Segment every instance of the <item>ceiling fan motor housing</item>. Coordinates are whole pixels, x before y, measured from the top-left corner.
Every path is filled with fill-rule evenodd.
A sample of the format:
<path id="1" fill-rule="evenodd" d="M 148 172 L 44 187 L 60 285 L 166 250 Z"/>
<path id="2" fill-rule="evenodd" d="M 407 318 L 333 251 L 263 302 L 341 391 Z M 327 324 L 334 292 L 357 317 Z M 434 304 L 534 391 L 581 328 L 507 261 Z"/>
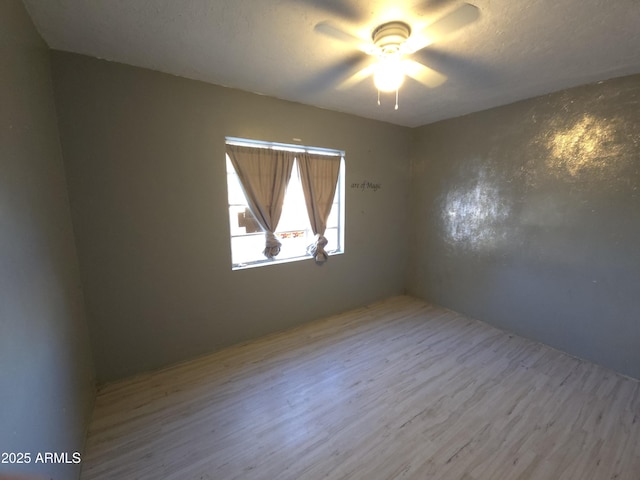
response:
<path id="1" fill-rule="evenodd" d="M 409 25 L 404 22 L 398 21 L 392 21 L 379 26 L 372 32 L 372 40 L 378 51 L 382 55 L 395 54 L 399 52 L 401 44 L 405 42 L 409 37 L 411 33 L 411 29 Z"/>

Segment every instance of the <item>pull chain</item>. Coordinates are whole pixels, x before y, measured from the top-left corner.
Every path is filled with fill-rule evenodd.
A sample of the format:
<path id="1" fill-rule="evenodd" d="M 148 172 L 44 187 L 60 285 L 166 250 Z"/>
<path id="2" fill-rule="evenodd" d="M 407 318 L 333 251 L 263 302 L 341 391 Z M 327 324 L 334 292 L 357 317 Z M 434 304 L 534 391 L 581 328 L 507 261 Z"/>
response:
<path id="1" fill-rule="evenodd" d="M 395 106 L 395 110 L 398 110 L 398 104 L 399 90 L 396 90 L 396 97 Z M 377 93 L 377 105 L 379 106 L 381 105 L 380 96 L 380 90 L 378 90 Z"/>

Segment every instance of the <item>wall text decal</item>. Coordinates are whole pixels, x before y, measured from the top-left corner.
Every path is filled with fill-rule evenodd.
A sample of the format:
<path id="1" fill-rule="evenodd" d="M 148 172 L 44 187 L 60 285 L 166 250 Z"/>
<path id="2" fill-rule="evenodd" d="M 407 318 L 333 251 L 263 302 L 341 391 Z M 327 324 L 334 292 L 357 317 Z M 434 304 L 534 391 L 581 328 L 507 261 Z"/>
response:
<path id="1" fill-rule="evenodd" d="M 364 181 L 360 183 L 355 182 L 351 184 L 350 188 L 353 189 L 364 191 L 365 189 L 368 190 L 372 190 L 375 192 L 383 187 L 381 183 L 376 183 L 368 181 Z"/>

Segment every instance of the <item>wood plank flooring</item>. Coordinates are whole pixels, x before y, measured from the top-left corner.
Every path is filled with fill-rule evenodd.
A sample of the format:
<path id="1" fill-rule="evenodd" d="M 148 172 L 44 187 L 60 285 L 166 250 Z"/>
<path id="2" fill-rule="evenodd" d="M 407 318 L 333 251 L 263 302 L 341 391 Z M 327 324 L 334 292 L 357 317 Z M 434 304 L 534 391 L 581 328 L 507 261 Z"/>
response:
<path id="1" fill-rule="evenodd" d="M 470 480 L 640 480 L 640 383 L 598 366 L 410 297 L 398 297 L 221 351 L 201 359 L 104 387 L 99 393 L 83 460 L 82 479 L 232 480 L 399 479 Z"/>

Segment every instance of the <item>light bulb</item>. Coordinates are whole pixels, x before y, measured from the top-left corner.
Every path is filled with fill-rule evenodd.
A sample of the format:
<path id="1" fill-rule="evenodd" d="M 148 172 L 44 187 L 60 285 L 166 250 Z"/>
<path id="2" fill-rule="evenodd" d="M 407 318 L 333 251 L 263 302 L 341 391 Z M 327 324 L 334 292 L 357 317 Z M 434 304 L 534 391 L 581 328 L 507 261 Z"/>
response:
<path id="1" fill-rule="evenodd" d="M 374 74 L 374 83 L 377 89 L 384 92 L 388 92 L 397 91 L 402 84 L 404 79 L 404 69 L 399 55 L 389 55 L 381 58 L 376 66 L 376 70 Z"/>

